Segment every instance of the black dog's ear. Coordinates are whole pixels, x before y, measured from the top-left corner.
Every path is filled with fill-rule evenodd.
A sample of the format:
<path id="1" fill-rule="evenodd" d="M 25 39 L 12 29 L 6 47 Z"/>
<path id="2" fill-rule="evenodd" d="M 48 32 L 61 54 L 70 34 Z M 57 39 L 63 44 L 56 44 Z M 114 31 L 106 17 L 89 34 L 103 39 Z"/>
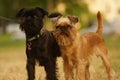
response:
<path id="1" fill-rule="evenodd" d="M 57 12 L 56 13 L 52 13 L 49 15 L 47 16 L 50 18 L 51 18 L 53 23 L 56 24 L 59 18 L 62 17 L 62 14 Z"/>
<path id="2" fill-rule="evenodd" d="M 60 16 L 62 16 L 62 14 L 57 12 L 53 13 L 51 13 L 51 14 L 47 16 L 50 18 L 54 18 Z"/>
<path id="3" fill-rule="evenodd" d="M 23 13 L 24 15 L 25 8 L 21 8 L 23 9 L 20 9 L 16 15 L 16 18 L 22 17 Z"/>
<path id="4" fill-rule="evenodd" d="M 69 20 L 73 23 L 77 23 L 79 21 L 78 18 L 79 17 L 73 16 L 68 16 Z"/>
<path id="5" fill-rule="evenodd" d="M 43 17 L 46 15 L 48 16 L 48 12 L 41 8 L 37 7 L 36 6 L 36 10 L 40 11 L 41 13 L 42 11 Z"/>

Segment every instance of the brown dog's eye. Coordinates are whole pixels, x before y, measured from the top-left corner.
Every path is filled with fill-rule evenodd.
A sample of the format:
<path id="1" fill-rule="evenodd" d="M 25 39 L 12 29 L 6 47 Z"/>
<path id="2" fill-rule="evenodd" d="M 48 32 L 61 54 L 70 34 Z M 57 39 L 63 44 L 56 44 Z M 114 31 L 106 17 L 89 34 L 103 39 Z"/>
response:
<path id="1" fill-rule="evenodd" d="M 56 26 L 56 29 L 60 28 L 58 27 L 60 26 Z"/>
<path id="2" fill-rule="evenodd" d="M 66 26 L 69 28 L 72 28 L 72 26 L 70 25 Z"/>

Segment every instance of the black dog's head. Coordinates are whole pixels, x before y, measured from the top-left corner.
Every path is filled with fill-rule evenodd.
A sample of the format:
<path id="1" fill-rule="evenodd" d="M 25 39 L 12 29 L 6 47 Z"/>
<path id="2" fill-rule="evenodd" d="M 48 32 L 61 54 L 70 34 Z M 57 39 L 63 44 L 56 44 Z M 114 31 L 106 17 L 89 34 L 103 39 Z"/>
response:
<path id="1" fill-rule="evenodd" d="M 43 19 L 45 15 L 48 15 L 48 12 L 38 7 L 34 8 L 24 8 L 19 11 L 16 16 L 16 17 L 18 20 L 20 24 L 20 29 L 26 33 L 27 34 L 34 34 L 32 35 L 38 34 L 43 26 Z"/>

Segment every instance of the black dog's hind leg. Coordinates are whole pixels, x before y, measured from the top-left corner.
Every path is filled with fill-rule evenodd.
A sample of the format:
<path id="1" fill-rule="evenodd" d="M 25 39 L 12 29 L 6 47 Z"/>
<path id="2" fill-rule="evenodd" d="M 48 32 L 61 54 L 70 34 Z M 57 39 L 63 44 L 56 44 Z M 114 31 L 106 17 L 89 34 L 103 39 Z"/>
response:
<path id="1" fill-rule="evenodd" d="M 49 80 L 58 80 L 56 74 L 56 58 L 51 60 L 47 59 L 49 60 L 45 59 L 47 60 L 44 66 L 45 66 L 46 75 L 46 79 Z"/>

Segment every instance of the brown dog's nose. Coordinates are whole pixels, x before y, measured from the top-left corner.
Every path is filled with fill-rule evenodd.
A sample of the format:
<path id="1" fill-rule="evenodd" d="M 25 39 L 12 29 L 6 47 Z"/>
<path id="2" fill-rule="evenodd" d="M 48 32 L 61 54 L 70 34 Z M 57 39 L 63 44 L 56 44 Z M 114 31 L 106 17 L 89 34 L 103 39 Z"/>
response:
<path id="1" fill-rule="evenodd" d="M 65 27 L 61 26 L 56 26 L 56 29 L 61 29 L 59 30 L 64 31 L 65 29 Z"/>
<path id="2" fill-rule="evenodd" d="M 65 29 L 65 27 L 60 27 L 60 28 L 63 32 Z"/>

